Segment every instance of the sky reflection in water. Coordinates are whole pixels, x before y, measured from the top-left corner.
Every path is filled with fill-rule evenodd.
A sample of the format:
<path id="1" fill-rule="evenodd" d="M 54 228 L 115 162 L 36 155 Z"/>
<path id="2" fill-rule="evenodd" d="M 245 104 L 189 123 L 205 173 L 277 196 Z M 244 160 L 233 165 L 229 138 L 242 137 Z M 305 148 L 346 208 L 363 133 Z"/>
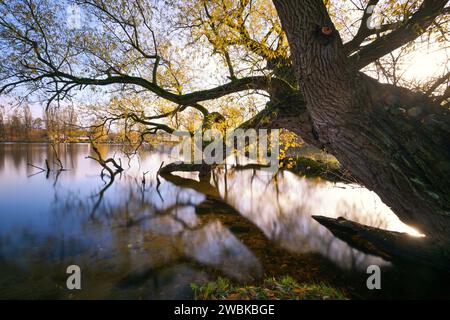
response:
<path id="1" fill-rule="evenodd" d="M 47 179 L 44 173 L 34 175 L 38 170 L 26 164 L 30 163 L 41 166 L 47 158 L 52 164 L 54 156 L 50 147 L 45 144 L 0 144 L 0 298 L 70 298 L 74 295 L 65 289 L 65 268 L 73 262 L 82 268 L 84 290 L 76 293 L 76 298 L 183 298 L 189 296 L 189 283 L 196 281 L 203 281 L 219 273 L 243 281 L 263 276 L 264 267 L 254 251 L 237 237 L 236 230 L 227 227 L 221 219 L 227 215 L 239 222 L 240 214 L 263 232 L 269 244 L 278 246 L 296 254 L 319 253 L 341 269 L 365 269 L 370 263 L 387 264 L 382 259 L 360 253 L 334 237 L 310 217 L 314 214 L 334 217 L 343 216 L 361 223 L 387 229 L 414 233 L 415 231 L 402 223 L 380 200 L 374 193 L 355 185 L 334 184 L 299 177 L 289 172 L 280 173 L 275 176 L 267 172 L 249 170 L 237 171 L 218 169 L 209 181 L 199 181 L 195 174 L 180 173 L 178 178 L 163 180 L 157 189 L 156 173 L 162 161 L 168 163 L 174 160 L 164 153 L 146 150 L 131 160 L 131 165 L 105 193 L 102 201 L 98 203 L 98 193 L 104 184 L 99 176 L 100 166 L 85 156 L 92 155 L 88 144 L 60 145 L 59 153 L 63 164 L 69 169 L 58 176 L 53 172 Z M 100 146 L 102 153 L 111 155 L 118 152 L 118 147 Z M 147 171 L 146 186 L 142 186 L 142 173 Z M 128 161 L 121 155 L 124 164 Z"/>

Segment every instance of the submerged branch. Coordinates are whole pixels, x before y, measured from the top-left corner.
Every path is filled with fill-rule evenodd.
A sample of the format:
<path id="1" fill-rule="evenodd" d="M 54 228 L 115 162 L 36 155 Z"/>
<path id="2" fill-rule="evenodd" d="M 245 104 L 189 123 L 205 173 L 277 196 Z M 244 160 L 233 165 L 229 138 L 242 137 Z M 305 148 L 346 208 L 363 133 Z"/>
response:
<path id="1" fill-rule="evenodd" d="M 411 263 L 418 264 L 446 272 L 450 272 L 450 242 L 441 239 L 437 240 L 431 236 L 423 237 L 415 237 L 405 233 L 395 232 L 367 226 L 341 218 L 336 219 L 322 216 L 313 216 L 311 217 L 332 232 L 333 235 L 342 240 L 351 246 L 365 253 L 375 255 L 396 263 Z"/>

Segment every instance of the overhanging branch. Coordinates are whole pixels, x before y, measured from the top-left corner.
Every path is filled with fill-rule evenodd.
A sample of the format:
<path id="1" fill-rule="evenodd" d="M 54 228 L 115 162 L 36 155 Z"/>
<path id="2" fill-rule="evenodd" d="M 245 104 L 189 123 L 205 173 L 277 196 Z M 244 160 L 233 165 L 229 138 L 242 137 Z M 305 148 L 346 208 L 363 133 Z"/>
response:
<path id="1" fill-rule="evenodd" d="M 438 16 L 442 15 L 444 8 L 448 2 L 448 0 L 424 0 L 419 9 L 414 13 L 410 19 L 391 32 L 381 37 L 364 47 L 349 58 L 350 64 L 359 70 L 392 51 L 414 40 L 426 31 L 432 24 Z"/>

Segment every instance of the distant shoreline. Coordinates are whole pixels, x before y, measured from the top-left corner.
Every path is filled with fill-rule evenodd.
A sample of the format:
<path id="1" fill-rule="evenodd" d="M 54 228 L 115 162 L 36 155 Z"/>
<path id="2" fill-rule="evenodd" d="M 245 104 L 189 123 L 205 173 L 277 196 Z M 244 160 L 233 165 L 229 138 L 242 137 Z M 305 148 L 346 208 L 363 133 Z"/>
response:
<path id="1" fill-rule="evenodd" d="M 51 144 L 51 142 L 49 141 L 0 141 L 0 144 Z M 116 142 L 112 143 L 104 142 L 99 142 L 96 144 L 105 145 L 126 145 L 123 143 Z M 59 144 L 90 144 L 90 142 L 59 142 Z"/>
<path id="2" fill-rule="evenodd" d="M 49 144 L 52 142 L 48 141 L 0 141 L 0 144 Z M 61 144 L 90 144 L 90 142 L 58 142 Z M 97 144 L 117 145 L 122 145 L 122 143 L 113 143 L 101 142 Z"/>
<path id="3" fill-rule="evenodd" d="M 19 143 L 32 143 L 49 144 L 52 142 L 48 141 L 27 141 L 22 140 L 18 141 L 0 141 L 0 143 L 8 144 Z M 59 142 L 62 143 L 70 144 L 75 143 L 90 143 L 88 142 Z"/>

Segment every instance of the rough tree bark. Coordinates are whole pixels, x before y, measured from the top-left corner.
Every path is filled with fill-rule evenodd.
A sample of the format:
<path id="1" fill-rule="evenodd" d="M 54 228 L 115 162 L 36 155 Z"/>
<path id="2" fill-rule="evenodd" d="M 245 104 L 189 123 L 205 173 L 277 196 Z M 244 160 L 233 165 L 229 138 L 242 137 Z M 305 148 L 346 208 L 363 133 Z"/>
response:
<path id="1" fill-rule="evenodd" d="M 363 252 L 379 256 L 388 261 L 426 266 L 446 273 L 450 272 L 450 240 L 435 241 L 432 237 L 419 238 L 404 233 L 389 231 L 367 226 L 341 218 L 336 219 L 320 216 L 313 216 L 314 219 L 327 228 L 337 237 L 346 242 L 351 246 Z"/>
<path id="2" fill-rule="evenodd" d="M 450 228 L 450 125 L 449 110 L 433 103 L 425 96 L 414 93 L 406 89 L 380 83 L 357 70 L 359 66 L 354 64 L 354 57 L 348 57 L 341 39 L 327 12 L 322 0 L 273 0 L 289 42 L 296 76 L 313 126 L 312 131 L 316 140 L 340 161 L 342 165 L 367 187 L 375 191 L 381 198 L 404 222 L 417 228 L 429 236 L 448 239 Z M 425 1 L 425 9 L 443 8 L 447 1 Z"/>

